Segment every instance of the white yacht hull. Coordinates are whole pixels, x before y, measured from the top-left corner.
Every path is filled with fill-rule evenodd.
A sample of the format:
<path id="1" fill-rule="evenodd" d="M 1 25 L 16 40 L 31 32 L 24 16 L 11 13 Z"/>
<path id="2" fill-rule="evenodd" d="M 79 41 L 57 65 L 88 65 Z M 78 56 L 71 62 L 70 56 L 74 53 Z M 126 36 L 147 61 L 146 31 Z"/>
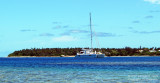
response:
<path id="1" fill-rule="evenodd" d="M 105 54 L 80 54 L 75 56 L 77 58 L 104 58 L 105 56 Z"/>

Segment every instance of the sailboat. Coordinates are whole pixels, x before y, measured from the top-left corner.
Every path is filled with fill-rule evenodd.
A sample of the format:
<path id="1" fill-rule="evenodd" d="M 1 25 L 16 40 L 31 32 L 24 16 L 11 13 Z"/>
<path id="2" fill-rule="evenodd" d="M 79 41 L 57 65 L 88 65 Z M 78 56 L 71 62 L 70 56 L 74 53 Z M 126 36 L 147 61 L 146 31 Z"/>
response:
<path id="1" fill-rule="evenodd" d="M 104 58 L 105 56 L 105 54 L 103 54 L 100 52 L 93 51 L 92 44 L 92 31 L 91 18 L 91 12 L 90 15 L 90 23 L 91 37 L 91 48 L 87 49 L 84 49 L 84 48 L 78 53 L 77 53 L 75 57 L 78 58 Z"/>

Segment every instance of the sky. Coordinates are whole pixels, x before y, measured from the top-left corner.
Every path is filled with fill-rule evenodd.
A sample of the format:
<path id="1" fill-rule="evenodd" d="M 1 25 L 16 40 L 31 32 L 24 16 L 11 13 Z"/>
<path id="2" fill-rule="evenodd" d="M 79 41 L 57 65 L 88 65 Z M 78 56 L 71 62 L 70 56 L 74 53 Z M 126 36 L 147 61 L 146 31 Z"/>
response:
<path id="1" fill-rule="evenodd" d="M 89 13 L 93 14 L 92 15 L 93 40 L 93 47 L 95 48 L 99 47 L 100 48 L 123 48 L 127 46 L 133 48 L 137 48 L 141 46 L 144 47 L 160 47 L 160 37 L 159 39 L 160 31 L 160 0 L 0 0 L 0 57 L 5 57 L 9 54 L 17 50 L 35 48 L 61 48 L 90 47 L 90 40 Z"/>

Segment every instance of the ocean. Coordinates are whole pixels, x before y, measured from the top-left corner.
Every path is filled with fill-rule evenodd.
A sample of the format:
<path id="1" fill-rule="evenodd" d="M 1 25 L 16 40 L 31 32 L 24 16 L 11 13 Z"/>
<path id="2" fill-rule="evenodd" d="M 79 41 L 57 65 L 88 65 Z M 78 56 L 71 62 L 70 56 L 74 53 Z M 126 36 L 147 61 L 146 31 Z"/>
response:
<path id="1" fill-rule="evenodd" d="M 0 58 L 0 83 L 160 83 L 160 57 L 115 57 L 95 58 L 84 58 L 64 57 L 40 57 L 38 58 Z"/>

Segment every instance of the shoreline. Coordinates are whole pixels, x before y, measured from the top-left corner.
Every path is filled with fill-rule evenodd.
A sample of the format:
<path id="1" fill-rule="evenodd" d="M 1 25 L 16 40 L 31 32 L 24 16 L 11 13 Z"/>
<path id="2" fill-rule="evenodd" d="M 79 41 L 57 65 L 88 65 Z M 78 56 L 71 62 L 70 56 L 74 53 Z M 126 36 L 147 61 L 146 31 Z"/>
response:
<path id="1" fill-rule="evenodd" d="M 7 58 L 23 58 L 34 57 L 38 57 L 36 58 L 41 57 L 76 57 L 74 56 L 12 56 L 8 57 L 7 55 Z"/>
<path id="2" fill-rule="evenodd" d="M 37 57 L 76 57 L 73 55 L 69 56 L 69 55 L 65 56 L 14 56 L 8 57 L 7 55 L 7 58 L 24 58 L 35 57 L 39 58 Z M 107 57 L 159 57 L 155 55 L 153 56 L 147 55 L 141 56 L 143 55 L 139 56 L 104 56 Z"/>

